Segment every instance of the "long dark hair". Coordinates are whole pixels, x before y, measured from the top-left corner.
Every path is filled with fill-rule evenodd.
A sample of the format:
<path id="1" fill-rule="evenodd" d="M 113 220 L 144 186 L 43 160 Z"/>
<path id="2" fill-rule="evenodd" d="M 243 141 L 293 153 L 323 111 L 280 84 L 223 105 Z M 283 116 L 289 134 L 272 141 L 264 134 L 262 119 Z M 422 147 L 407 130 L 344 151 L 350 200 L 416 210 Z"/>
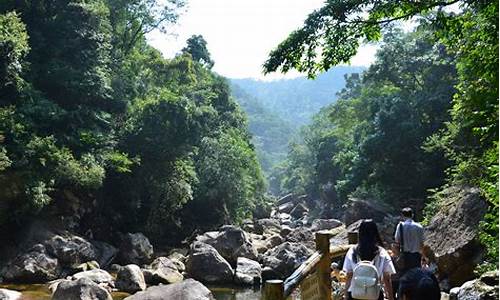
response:
<path id="1" fill-rule="evenodd" d="M 361 222 L 359 227 L 358 236 L 358 244 L 356 248 L 357 255 L 363 260 L 367 260 L 372 261 L 379 251 L 379 246 L 383 246 L 383 243 L 380 237 L 378 229 L 376 223 L 371 219 L 366 219 Z"/>

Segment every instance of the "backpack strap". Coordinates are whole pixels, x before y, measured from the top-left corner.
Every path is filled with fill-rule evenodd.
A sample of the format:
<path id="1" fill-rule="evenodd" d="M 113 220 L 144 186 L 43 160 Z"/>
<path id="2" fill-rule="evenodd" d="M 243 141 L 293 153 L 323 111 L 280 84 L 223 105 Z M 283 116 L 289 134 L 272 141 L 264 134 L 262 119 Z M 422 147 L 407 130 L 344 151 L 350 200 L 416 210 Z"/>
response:
<path id="1" fill-rule="evenodd" d="M 404 224 L 405 223 L 401 222 L 399 224 L 399 228 L 400 244 L 400 253 L 403 253 L 404 251 L 404 232 L 403 230 Z"/>

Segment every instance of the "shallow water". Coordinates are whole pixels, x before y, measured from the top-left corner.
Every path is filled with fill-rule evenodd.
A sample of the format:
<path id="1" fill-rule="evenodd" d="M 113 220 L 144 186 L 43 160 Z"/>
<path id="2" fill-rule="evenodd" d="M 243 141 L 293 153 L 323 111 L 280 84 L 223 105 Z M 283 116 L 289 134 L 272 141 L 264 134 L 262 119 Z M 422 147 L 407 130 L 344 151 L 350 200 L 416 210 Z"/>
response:
<path id="1" fill-rule="evenodd" d="M 217 300 L 259 300 L 261 297 L 260 289 L 245 289 L 237 287 L 208 286 Z M 48 285 L 42 284 L 0 284 L 0 288 L 15 290 L 21 292 L 23 296 L 22 300 L 51 300 L 51 294 L 48 288 Z M 114 300 L 121 300 L 130 295 L 128 293 L 116 292 L 111 294 Z"/>

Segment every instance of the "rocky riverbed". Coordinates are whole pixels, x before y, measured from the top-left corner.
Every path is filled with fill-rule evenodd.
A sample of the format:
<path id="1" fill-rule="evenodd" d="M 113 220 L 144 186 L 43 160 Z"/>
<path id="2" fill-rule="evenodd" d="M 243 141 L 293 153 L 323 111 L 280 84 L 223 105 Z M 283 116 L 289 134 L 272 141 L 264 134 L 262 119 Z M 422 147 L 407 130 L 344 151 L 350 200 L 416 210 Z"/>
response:
<path id="1" fill-rule="evenodd" d="M 0 269 L 1 280 L 5 283 L 0 291 L 8 299 L 19 299 L 18 291 L 22 292 L 25 299 L 52 299 L 56 300 L 85 299 L 128 299 L 172 299 L 181 294 L 198 299 L 259 299 L 262 283 L 269 279 L 285 279 L 312 254 L 315 248 L 314 233 L 320 230 L 330 230 L 333 235 L 331 244 L 347 244 L 347 232 L 356 230 L 361 218 L 372 218 L 378 223 L 382 238 L 386 241 L 391 241 L 394 228 L 399 219 L 387 207 L 379 206 L 370 201 L 353 199 L 346 208 L 341 219 L 325 218 L 309 218 L 309 203 L 299 197 L 288 196 L 279 200 L 273 211 L 265 218 L 244 221 L 240 226 L 228 225 L 194 236 L 182 247 L 156 253 L 146 236 L 141 233 L 122 234 L 118 243 L 112 244 L 95 240 L 70 232 L 39 227 L 26 242 L 19 254 L 6 261 Z M 454 259 L 453 264 L 474 264 L 466 254 L 475 249 L 475 257 L 480 256 L 480 249 L 475 248 L 474 221 L 484 210 L 474 190 L 462 190 L 445 213 L 438 213 L 430 223 L 426 233 L 428 245 L 436 245 L 443 242 L 437 231 L 462 229 L 454 233 L 453 248 L 437 252 L 437 263 L 443 273 L 448 272 L 450 257 Z M 442 282 L 450 284 L 448 277 L 460 282 L 454 286 L 458 287 L 472 276 L 468 268 L 458 275 L 452 268 Z M 486 281 L 490 287 L 498 286 L 498 273 L 481 282 L 464 287 L 464 293 L 479 286 L 484 289 L 480 283 Z M 452 215 L 461 213 L 467 207 L 467 219 Z M 457 224 L 450 224 L 450 215 L 457 220 Z M 448 222 L 446 227 L 438 226 L 444 222 Z M 450 287 L 443 286 L 447 292 Z"/>

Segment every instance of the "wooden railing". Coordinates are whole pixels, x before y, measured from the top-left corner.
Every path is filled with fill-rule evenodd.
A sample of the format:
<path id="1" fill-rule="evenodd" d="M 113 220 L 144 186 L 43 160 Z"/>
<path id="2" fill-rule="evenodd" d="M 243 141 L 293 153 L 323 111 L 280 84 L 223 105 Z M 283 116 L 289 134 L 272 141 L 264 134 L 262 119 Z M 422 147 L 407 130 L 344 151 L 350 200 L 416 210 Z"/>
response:
<path id="1" fill-rule="evenodd" d="M 330 276 L 331 272 L 330 266 L 332 259 L 344 256 L 352 245 L 330 245 L 331 231 L 320 231 L 315 234 L 316 251 L 293 272 L 289 277 L 284 280 L 267 280 L 264 286 L 263 293 L 263 300 L 284 300 L 288 298 L 296 288 L 300 286 L 302 299 L 311 299 L 332 300 L 332 285 Z M 349 232 L 348 236 L 349 244 L 355 244 L 357 241 L 357 234 Z"/>

